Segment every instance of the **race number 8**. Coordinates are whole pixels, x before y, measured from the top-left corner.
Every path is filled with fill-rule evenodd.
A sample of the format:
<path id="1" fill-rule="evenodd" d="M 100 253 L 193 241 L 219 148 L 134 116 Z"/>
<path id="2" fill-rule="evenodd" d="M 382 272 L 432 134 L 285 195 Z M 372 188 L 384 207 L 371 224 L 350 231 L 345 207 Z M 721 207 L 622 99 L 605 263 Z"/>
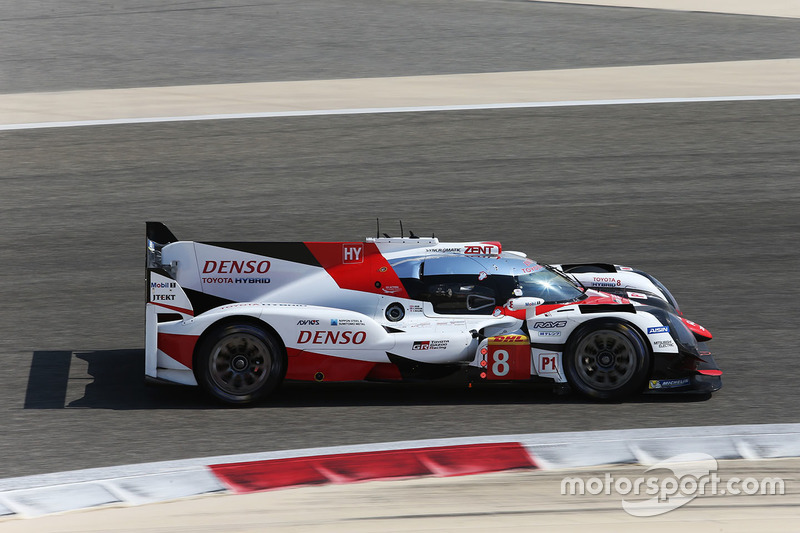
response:
<path id="1" fill-rule="evenodd" d="M 491 368 L 492 372 L 495 376 L 505 376 L 509 371 L 509 353 L 505 350 L 500 349 L 493 352 L 493 357 L 494 361 Z"/>

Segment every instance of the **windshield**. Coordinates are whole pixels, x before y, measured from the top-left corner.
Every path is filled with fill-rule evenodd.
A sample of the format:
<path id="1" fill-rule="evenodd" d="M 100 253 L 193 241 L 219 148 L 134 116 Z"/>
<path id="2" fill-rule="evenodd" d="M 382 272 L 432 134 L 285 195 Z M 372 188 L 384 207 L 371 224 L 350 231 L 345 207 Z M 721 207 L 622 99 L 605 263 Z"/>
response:
<path id="1" fill-rule="evenodd" d="M 527 297 L 536 297 L 544 299 L 546 303 L 561 303 L 574 301 L 584 296 L 583 291 L 571 281 L 563 276 L 551 270 L 544 268 L 535 272 L 520 275 L 516 278 L 518 286 L 522 291 L 522 296 Z"/>

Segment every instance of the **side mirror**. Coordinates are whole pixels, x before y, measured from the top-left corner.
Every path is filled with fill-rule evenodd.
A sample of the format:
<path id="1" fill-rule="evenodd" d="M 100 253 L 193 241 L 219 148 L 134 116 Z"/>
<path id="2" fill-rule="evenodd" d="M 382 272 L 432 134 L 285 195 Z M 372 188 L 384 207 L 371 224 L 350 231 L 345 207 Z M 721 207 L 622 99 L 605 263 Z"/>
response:
<path id="1" fill-rule="evenodd" d="M 529 297 L 517 297 L 509 300 L 506 305 L 510 310 L 515 311 L 523 309 L 535 309 L 535 307 L 540 305 L 544 303 L 544 300 L 541 298 Z"/>

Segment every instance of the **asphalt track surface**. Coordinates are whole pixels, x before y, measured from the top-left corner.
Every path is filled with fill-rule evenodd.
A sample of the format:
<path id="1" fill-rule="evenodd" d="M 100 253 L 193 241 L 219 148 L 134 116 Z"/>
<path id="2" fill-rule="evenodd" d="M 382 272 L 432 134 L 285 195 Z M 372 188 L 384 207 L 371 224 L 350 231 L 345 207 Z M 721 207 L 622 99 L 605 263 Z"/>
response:
<path id="1" fill-rule="evenodd" d="M 57 2 L 23 2 L 0 0 L 0 93 L 226 83 L 493 72 L 632 65 L 789 58 L 800 56 L 800 33 L 795 19 L 557 4 L 512 0 L 272 0 L 196 0 L 103 2 L 96 0 L 64 0 Z"/>
<path id="2" fill-rule="evenodd" d="M 0 132 L 0 292 L 4 299 L 0 330 L 1 392 L 0 477 L 149 461 L 318 446 L 471 435 L 719 424 L 796 422 L 800 392 L 796 372 L 798 297 L 799 101 L 676 104 L 293 118 Z M 350 240 L 372 235 L 378 215 L 386 232 L 401 217 L 407 230 L 448 240 L 493 239 L 545 262 L 611 261 L 647 269 L 673 290 L 687 316 L 710 328 L 725 386 L 710 399 L 642 397 L 620 404 L 597 404 L 531 387 L 324 385 L 287 385 L 275 401 L 243 410 L 220 407 L 190 388 L 146 388 L 142 382 L 144 220 L 163 220 L 180 238 L 204 240 Z M 800 57 L 800 21 L 786 19 L 504 2 L 385 2 L 371 13 L 370 2 L 253 4 L 238 11 L 236 31 L 223 31 L 232 12 L 214 1 L 175 5 L 169 15 L 143 1 L 135 14 L 99 3 L 57 3 L 46 13 L 5 1 L 2 5 L 2 92 L 225 82 L 488 71 Z M 266 30 L 252 19 L 273 20 L 273 9 L 289 19 Z M 295 46 L 271 46 L 270 39 L 294 40 Z M 234 54 L 214 38 L 238 43 Z M 278 50 L 267 60 L 252 51 Z M 141 61 L 121 61 L 123 52 Z M 52 31 L 72 32 L 56 40 Z M 360 16 L 343 16 L 344 7 Z"/>

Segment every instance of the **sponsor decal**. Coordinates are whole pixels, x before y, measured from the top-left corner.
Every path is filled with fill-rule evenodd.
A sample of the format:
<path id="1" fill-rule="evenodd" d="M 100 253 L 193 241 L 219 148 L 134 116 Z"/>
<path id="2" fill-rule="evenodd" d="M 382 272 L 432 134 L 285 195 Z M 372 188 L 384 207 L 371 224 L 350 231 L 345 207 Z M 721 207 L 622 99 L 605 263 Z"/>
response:
<path id="1" fill-rule="evenodd" d="M 342 249 L 343 264 L 349 264 L 362 263 L 364 258 L 364 252 L 363 243 L 355 243 L 351 244 L 343 244 Z"/>
<path id="2" fill-rule="evenodd" d="M 458 248 L 429 248 L 425 250 L 425 251 L 429 253 L 441 252 L 442 253 L 460 253 L 462 249 Z"/>
<path id="3" fill-rule="evenodd" d="M 167 294 L 152 294 L 151 297 L 151 301 L 174 301 L 175 299 L 175 295 Z"/>
<path id="4" fill-rule="evenodd" d="M 629 298 L 638 299 L 648 299 L 647 295 L 641 293 L 633 292 L 629 292 L 627 293 Z"/>
<path id="5" fill-rule="evenodd" d="M 318 320 L 299 320 L 296 325 L 320 325 L 320 321 Z"/>
<path id="6" fill-rule="evenodd" d="M 423 312 L 423 308 L 421 305 L 415 304 L 410 304 L 408 307 L 408 312 L 419 313 Z"/>
<path id="7" fill-rule="evenodd" d="M 558 372 L 557 359 L 558 354 L 554 353 L 545 353 L 540 355 L 539 360 L 539 367 L 537 370 L 539 374 L 550 374 Z"/>
<path id="8" fill-rule="evenodd" d="M 220 277 L 201 277 L 203 284 L 267 284 L 271 283 L 271 278 L 242 278 Z"/>
<path id="9" fill-rule="evenodd" d="M 567 325 L 567 321 L 538 321 L 533 324 L 533 328 L 562 328 Z"/>
<path id="10" fill-rule="evenodd" d="M 234 304 L 229 304 L 221 307 L 220 309 L 230 309 L 246 307 L 260 307 L 265 304 L 255 303 L 236 303 Z"/>
<path id="11" fill-rule="evenodd" d="M 675 348 L 675 343 L 671 340 L 667 340 L 669 341 L 654 341 L 654 343 L 653 344 L 659 348 Z"/>
<path id="12" fill-rule="evenodd" d="M 385 286 L 381 288 L 382 291 L 387 294 L 395 294 L 402 291 L 402 287 L 394 285 L 392 286 Z"/>
<path id="13" fill-rule="evenodd" d="M 648 384 L 648 389 L 656 389 L 675 388 L 690 385 L 690 378 L 681 378 L 679 379 L 655 380 L 650 380 Z"/>
<path id="14" fill-rule="evenodd" d="M 490 344 L 494 345 L 499 344 L 529 344 L 529 339 L 526 335 L 513 334 L 505 335 L 493 337 L 490 338 Z"/>
<path id="15" fill-rule="evenodd" d="M 237 261 L 233 260 L 223 260 L 219 261 L 213 260 L 206 260 L 202 272 L 204 274 L 251 274 L 256 273 L 263 274 L 268 272 L 271 265 L 270 261 L 266 260 L 259 261 L 257 260 Z"/>
<path id="16" fill-rule="evenodd" d="M 522 274 L 523 273 L 532 273 L 544 270 L 544 267 L 540 265 L 534 265 L 536 266 L 525 267 L 521 269 Z"/>
<path id="17" fill-rule="evenodd" d="M 488 244 L 486 245 L 469 245 L 464 248 L 464 254 L 469 255 L 499 255 L 500 251 L 499 247 L 495 245 Z"/>
<path id="18" fill-rule="evenodd" d="M 447 340 L 437 340 L 435 341 L 414 341 L 412 348 L 412 350 L 429 350 L 446 349 L 448 345 L 449 341 Z"/>
<path id="19" fill-rule="evenodd" d="M 594 276 L 591 282 L 591 286 L 596 287 L 604 287 L 608 288 L 621 286 L 622 283 L 620 279 L 612 277 Z"/>
<path id="20" fill-rule="evenodd" d="M 296 343 L 300 344 L 333 345 L 364 344 L 366 338 L 366 331 L 351 331 L 347 330 L 325 331 L 321 330 L 315 331 L 301 330 Z"/>
<path id="21" fill-rule="evenodd" d="M 647 333 L 650 334 L 654 334 L 669 333 L 670 329 L 668 326 L 662 326 L 660 327 L 651 327 L 647 329 Z"/>
<path id="22" fill-rule="evenodd" d="M 364 322 L 359 319 L 331 319 L 331 326 L 363 326 Z"/>
<path id="23" fill-rule="evenodd" d="M 176 282 L 151 282 L 150 286 L 154 289 L 161 289 L 165 288 L 169 289 L 178 287 Z"/>
<path id="24" fill-rule="evenodd" d="M 543 337 L 557 337 L 561 336 L 562 332 L 558 331 L 541 331 L 537 332 L 538 336 Z"/>

